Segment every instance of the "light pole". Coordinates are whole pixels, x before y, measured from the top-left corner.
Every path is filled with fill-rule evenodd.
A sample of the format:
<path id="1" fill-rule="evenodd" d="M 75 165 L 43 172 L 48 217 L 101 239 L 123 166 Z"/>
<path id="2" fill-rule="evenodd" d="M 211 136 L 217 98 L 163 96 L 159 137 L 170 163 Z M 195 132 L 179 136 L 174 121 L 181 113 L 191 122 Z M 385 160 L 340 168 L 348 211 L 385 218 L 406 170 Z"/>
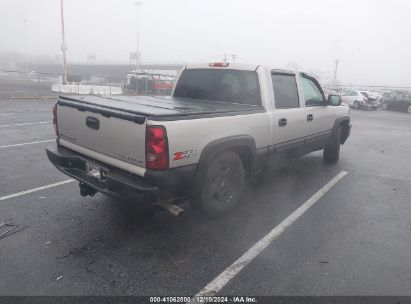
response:
<path id="1" fill-rule="evenodd" d="M 63 58 L 63 66 L 64 74 L 63 79 L 65 85 L 67 82 L 67 72 L 66 53 L 67 47 L 65 41 L 64 19 L 63 1 L 64 0 L 61 0 L 61 25 L 62 39 L 62 43 L 61 47 Z"/>
<path id="2" fill-rule="evenodd" d="M 335 64 L 334 76 L 333 83 L 335 87 L 337 79 L 337 74 L 339 61 L 337 58 L 335 61 Z"/>
<path id="3" fill-rule="evenodd" d="M 339 57 L 339 44 L 340 40 L 338 39 L 334 41 L 335 45 L 335 59 L 336 57 L 335 64 L 334 74 L 333 83 L 335 87 L 337 80 L 337 75 L 338 67 L 340 60 L 338 59 Z"/>
<path id="4" fill-rule="evenodd" d="M 135 4 L 137 8 L 137 31 L 136 56 L 136 71 L 138 72 L 140 68 L 141 53 L 140 52 L 140 34 L 139 36 L 140 32 L 140 6 L 142 5 L 142 1 L 136 1 Z"/>

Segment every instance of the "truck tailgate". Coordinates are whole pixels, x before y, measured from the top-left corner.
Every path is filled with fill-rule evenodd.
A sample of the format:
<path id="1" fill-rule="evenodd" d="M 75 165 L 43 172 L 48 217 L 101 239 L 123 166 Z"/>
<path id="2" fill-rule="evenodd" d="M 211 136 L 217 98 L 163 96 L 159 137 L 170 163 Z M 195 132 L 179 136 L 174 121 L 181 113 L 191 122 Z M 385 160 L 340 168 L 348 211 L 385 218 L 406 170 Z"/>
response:
<path id="1" fill-rule="evenodd" d="M 136 117 L 140 119 L 133 119 L 133 115 L 129 113 L 122 115 L 120 111 L 110 110 L 97 111 L 93 108 L 84 107 L 75 102 L 70 105 L 58 102 L 57 111 L 57 119 L 60 142 L 61 145 L 83 154 L 140 175 L 144 175 L 145 159 L 145 137 L 146 121 L 144 117 Z"/>

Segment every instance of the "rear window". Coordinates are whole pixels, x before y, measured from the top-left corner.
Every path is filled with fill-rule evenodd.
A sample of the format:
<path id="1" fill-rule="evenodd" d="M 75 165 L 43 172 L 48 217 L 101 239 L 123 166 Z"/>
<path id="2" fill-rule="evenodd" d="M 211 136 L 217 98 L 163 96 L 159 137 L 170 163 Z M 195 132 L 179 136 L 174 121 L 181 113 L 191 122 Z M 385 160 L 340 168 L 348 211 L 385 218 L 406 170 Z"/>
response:
<path id="1" fill-rule="evenodd" d="M 260 90 L 257 73 L 254 71 L 246 71 L 226 69 L 189 69 L 183 71 L 180 77 L 174 92 L 174 97 L 190 98 L 233 103 L 246 104 L 261 106 L 261 101 Z"/>

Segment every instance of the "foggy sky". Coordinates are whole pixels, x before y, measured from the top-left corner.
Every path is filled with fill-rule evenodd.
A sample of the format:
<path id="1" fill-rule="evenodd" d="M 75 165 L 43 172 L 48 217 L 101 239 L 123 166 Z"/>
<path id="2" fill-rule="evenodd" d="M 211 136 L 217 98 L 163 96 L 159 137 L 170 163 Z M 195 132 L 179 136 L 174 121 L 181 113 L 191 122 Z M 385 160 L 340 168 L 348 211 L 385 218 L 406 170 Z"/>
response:
<path id="1" fill-rule="evenodd" d="M 277 67 L 297 66 L 305 70 L 332 73 L 336 57 L 340 60 L 339 79 L 346 84 L 361 84 L 411 86 L 411 1 L 403 0 L 344 0 L 306 0 L 267 1 L 213 0 L 207 1 L 185 0 L 143 0 L 140 13 L 140 47 L 143 61 L 178 62 L 212 61 L 221 60 L 224 53 L 236 54 L 238 62 L 268 64 Z M 68 62 L 85 62 L 88 53 L 95 53 L 98 61 L 128 61 L 129 53 L 136 50 L 137 10 L 133 0 L 65 0 L 65 19 Z M 59 0 L 0 0 L 0 53 L 16 51 L 33 55 L 42 54 L 60 55 L 61 36 Z M 24 18 L 27 20 L 27 39 L 25 44 Z"/>

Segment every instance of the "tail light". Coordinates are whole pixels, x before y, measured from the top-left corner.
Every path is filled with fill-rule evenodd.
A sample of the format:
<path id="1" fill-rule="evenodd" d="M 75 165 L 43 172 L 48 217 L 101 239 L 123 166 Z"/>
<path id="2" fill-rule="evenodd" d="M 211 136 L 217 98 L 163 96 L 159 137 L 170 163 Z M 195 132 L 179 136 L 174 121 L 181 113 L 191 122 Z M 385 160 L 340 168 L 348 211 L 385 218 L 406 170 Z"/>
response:
<path id="1" fill-rule="evenodd" d="M 56 135 L 59 136 L 58 130 L 57 119 L 57 102 L 53 107 L 52 111 L 53 115 L 53 125 L 55 132 Z"/>
<path id="2" fill-rule="evenodd" d="M 163 170 L 168 168 L 169 164 L 168 142 L 167 137 L 167 133 L 165 128 L 161 126 L 148 126 L 146 133 L 146 168 L 154 170 Z"/>

